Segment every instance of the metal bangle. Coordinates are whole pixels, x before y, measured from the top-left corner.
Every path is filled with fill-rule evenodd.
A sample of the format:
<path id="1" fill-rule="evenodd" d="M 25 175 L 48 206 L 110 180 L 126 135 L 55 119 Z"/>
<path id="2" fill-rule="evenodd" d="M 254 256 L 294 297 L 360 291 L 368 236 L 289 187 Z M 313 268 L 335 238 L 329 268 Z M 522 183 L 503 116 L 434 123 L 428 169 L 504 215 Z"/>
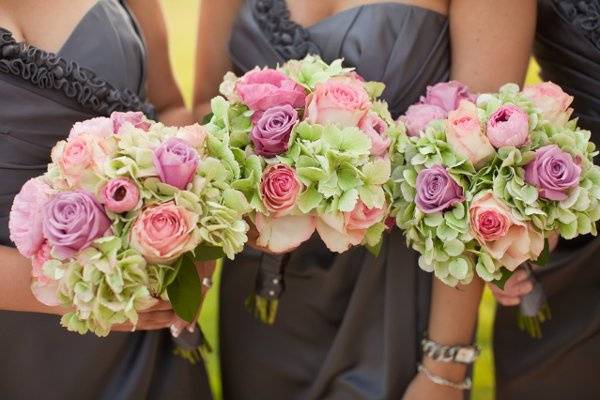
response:
<path id="1" fill-rule="evenodd" d="M 455 362 L 465 364 L 472 364 L 478 357 L 480 353 L 480 349 L 477 345 L 465 346 L 458 345 L 450 346 L 440 344 L 425 337 L 421 342 L 421 348 L 424 355 L 427 356 L 436 361 L 443 362 Z"/>
<path id="2" fill-rule="evenodd" d="M 418 371 L 423 373 L 429 380 L 435 384 L 449 387 L 454 389 L 461 390 L 470 390 L 472 386 L 472 380 L 468 377 L 462 382 L 457 383 L 446 379 L 440 376 L 436 375 L 428 369 L 422 364 L 418 364 Z"/>

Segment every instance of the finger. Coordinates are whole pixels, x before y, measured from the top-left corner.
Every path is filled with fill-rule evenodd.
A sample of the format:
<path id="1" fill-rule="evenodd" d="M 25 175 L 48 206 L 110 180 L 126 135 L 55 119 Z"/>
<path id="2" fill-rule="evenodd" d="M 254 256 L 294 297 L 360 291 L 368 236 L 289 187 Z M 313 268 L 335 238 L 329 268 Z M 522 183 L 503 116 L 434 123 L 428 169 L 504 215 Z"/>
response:
<path id="1" fill-rule="evenodd" d="M 162 328 L 168 328 L 172 324 L 176 317 L 173 311 L 156 311 L 151 313 L 141 314 L 139 316 L 138 322 L 135 329 L 142 330 L 152 327 L 153 328 L 158 326 Z"/>
<path id="2" fill-rule="evenodd" d="M 521 299 L 520 297 L 500 296 L 496 296 L 496 301 L 497 299 L 498 303 L 504 306 L 510 307 L 511 306 L 516 306 L 520 304 L 521 303 Z"/>
<path id="3" fill-rule="evenodd" d="M 533 284 L 531 281 L 527 280 L 523 282 L 521 282 L 513 286 L 510 291 L 512 296 L 522 296 L 526 295 L 532 291 L 533 289 Z"/>
<path id="4" fill-rule="evenodd" d="M 112 326 L 111 328 L 111 332 L 131 332 L 135 330 L 132 323 L 125 323 L 123 324 L 117 324 Z"/>
<path id="5" fill-rule="evenodd" d="M 156 304 L 155 304 L 151 307 L 142 311 L 140 311 L 140 314 L 151 313 L 151 312 L 160 311 L 172 311 L 172 307 L 171 303 L 168 302 L 163 300 L 158 300 Z"/>
<path id="6" fill-rule="evenodd" d="M 171 322 L 170 329 L 171 333 L 174 337 L 178 337 L 184 329 L 186 329 L 190 332 L 194 332 L 196 324 L 195 322 L 191 323 L 187 323 L 189 322 L 183 320 L 178 317 L 175 317 L 175 320 Z"/>
<path id="7" fill-rule="evenodd" d="M 512 287 L 521 283 L 521 282 L 528 281 L 529 279 L 529 274 L 527 271 L 523 270 L 518 270 L 508 279 L 505 285 L 505 289 L 503 290 L 508 290 Z"/>

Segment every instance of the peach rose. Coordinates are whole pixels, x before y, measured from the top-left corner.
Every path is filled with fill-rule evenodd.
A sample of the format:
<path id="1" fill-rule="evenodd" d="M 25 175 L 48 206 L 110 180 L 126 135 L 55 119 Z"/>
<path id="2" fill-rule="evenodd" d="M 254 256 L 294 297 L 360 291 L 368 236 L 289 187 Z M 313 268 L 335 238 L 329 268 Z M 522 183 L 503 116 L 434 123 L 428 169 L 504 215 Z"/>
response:
<path id="1" fill-rule="evenodd" d="M 307 97 L 306 106 L 305 117 L 309 122 L 317 124 L 335 124 L 345 127 L 356 127 L 361 119 L 366 115 L 371 105 L 371 102 L 362 82 L 349 78 L 336 78 L 328 80 L 324 83 L 317 85 L 316 90 Z"/>
<path id="2" fill-rule="evenodd" d="M 454 151 L 460 155 L 466 158 L 475 166 L 479 166 L 495 154 L 495 150 L 486 136 L 483 131 L 477 114 L 477 110 L 475 104 L 469 101 L 463 100 L 457 110 L 449 112 L 446 133 L 446 137 L 447 141 Z"/>
<path id="3" fill-rule="evenodd" d="M 482 247 L 496 260 L 508 270 L 513 271 L 524 262 L 530 260 L 536 260 L 544 248 L 544 237 L 530 225 L 515 218 L 508 207 L 496 198 L 490 190 L 478 195 L 473 201 L 469 209 L 469 215 L 471 231 Z"/>
<path id="4" fill-rule="evenodd" d="M 294 169 L 285 164 L 274 164 L 266 168 L 263 173 L 260 187 L 261 197 L 266 208 L 273 217 L 281 217 L 289 214 L 294 208 L 303 186 L 298 177 Z"/>
<path id="5" fill-rule="evenodd" d="M 549 81 L 527 86 L 523 89 L 523 94 L 530 99 L 549 122 L 564 125 L 569 119 L 574 109 L 569 107 L 573 101 L 573 97 L 565 93 L 560 86 Z"/>
<path id="6" fill-rule="evenodd" d="M 196 227 L 198 220 L 198 216 L 173 202 L 169 202 L 159 205 L 151 206 L 143 210 L 133 225 L 131 235 L 131 246 L 142 254 L 148 262 L 166 264 L 173 262 L 181 255 L 192 250 L 198 245 L 200 240 L 196 232 Z"/>
<path id="7" fill-rule="evenodd" d="M 359 200 L 354 209 L 350 212 L 334 214 L 326 214 L 320 215 L 317 221 L 317 230 L 322 240 L 331 251 L 341 253 L 347 250 L 352 246 L 361 244 L 368 229 L 382 220 L 385 213 L 383 208 L 368 208 Z"/>

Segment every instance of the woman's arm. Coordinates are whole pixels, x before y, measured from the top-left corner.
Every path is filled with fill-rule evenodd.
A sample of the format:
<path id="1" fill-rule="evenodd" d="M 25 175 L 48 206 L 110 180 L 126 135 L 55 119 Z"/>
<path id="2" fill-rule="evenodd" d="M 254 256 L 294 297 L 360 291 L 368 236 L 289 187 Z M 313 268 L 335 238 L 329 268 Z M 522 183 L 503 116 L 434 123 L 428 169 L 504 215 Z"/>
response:
<path id="1" fill-rule="evenodd" d="M 184 101 L 174 77 L 170 61 L 166 26 L 159 0 L 127 0 L 128 5 L 138 20 L 146 42 L 148 56 L 147 62 L 149 67 L 147 80 L 148 94 L 148 99 L 156 108 L 159 120 L 164 123 L 170 125 L 182 126 L 191 124 L 195 122 L 192 114 L 185 106 Z"/>
<path id="2" fill-rule="evenodd" d="M 199 25 L 197 41 L 196 66 L 196 73 L 194 91 L 194 116 L 199 120 L 210 111 L 209 105 L 210 99 L 217 95 L 219 86 L 225 73 L 232 69 L 228 48 L 228 43 L 234 21 L 241 5 L 243 0 L 219 0 L 215 1 L 202 1 L 200 5 Z"/>
<path id="3" fill-rule="evenodd" d="M 510 82 L 522 83 L 527 69 L 535 30 L 536 12 L 536 0 L 505 0 L 500 3 L 494 0 L 451 0 L 449 15 L 452 50 L 452 65 L 451 78 L 464 82 L 475 92 L 496 91 L 502 84 Z M 478 308 L 483 288 L 482 280 L 476 278 L 470 285 L 453 288 L 447 286 L 437 279 L 433 281 L 428 337 L 436 342 L 447 345 L 466 345 L 472 343 L 476 326 Z M 462 399 L 462 394 L 458 390 L 433 384 L 423 374 L 419 374 L 407 392 L 406 399 Z M 425 357 L 422 364 L 435 374 L 455 382 L 463 381 L 468 370 L 464 364 L 438 362 Z"/>

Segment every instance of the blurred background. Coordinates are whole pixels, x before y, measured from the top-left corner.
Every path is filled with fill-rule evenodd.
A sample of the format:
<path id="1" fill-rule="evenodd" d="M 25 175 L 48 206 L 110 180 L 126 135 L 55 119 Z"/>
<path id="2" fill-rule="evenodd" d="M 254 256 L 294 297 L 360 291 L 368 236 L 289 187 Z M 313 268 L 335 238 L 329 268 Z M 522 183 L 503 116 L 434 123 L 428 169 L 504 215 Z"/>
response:
<path id="1" fill-rule="evenodd" d="M 176 75 L 177 80 L 187 104 L 191 105 L 194 70 L 196 33 L 198 10 L 200 0 L 162 0 L 169 30 L 171 59 Z M 472 394 L 472 400 L 494 400 L 494 381 L 493 354 L 491 350 L 492 328 L 496 305 L 490 293 L 486 290 L 483 301 L 480 308 L 477 338 L 478 343 L 483 349 L 482 354 L 475 366 L 474 375 L 474 388 Z M 538 80 L 538 68 L 532 60 L 529 70 L 527 81 L 530 83 Z M 207 310 L 210 315 L 202 321 L 208 320 L 215 321 L 216 310 Z M 208 327 L 205 324 L 204 329 L 216 334 L 216 327 Z M 215 306 L 214 302 L 207 302 L 206 306 Z"/>

